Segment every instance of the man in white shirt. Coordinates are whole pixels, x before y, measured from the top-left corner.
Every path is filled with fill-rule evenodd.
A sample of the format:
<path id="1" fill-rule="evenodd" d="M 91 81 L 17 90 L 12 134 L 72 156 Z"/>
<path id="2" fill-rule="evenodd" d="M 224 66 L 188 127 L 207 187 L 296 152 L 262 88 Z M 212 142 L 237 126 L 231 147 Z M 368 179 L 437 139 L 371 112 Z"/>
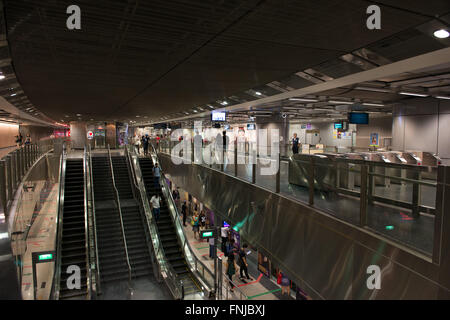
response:
<path id="1" fill-rule="evenodd" d="M 153 213 L 155 217 L 156 221 L 158 221 L 160 213 L 160 198 L 158 194 L 154 194 L 150 200 L 150 203 Z"/>
<path id="2" fill-rule="evenodd" d="M 224 254 L 226 253 L 226 244 L 228 240 L 228 227 L 222 227 L 221 230 L 221 240 L 222 238 L 221 245 L 221 249 Z"/>

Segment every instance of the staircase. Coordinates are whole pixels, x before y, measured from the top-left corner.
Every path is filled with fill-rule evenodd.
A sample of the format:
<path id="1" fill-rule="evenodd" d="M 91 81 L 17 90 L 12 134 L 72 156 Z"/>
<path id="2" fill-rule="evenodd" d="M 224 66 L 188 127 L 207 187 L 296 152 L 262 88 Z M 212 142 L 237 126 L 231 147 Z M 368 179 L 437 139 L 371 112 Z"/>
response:
<path id="1" fill-rule="evenodd" d="M 139 163 L 144 181 L 146 192 L 149 200 L 154 194 L 159 194 L 161 198 L 160 213 L 160 217 L 157 223 L 157 228 L 164 251 L 167 260 L 177 275 L 179 279 L 183 281 L 186 296 L 201 291 L 201 286 L 190 271 L 178 240 L 176 229 L 172 221 L 167 204 L 167 199 L 164 198 L 160 187 L 155 184 L 155 179 L 153 175 L 153 161 L 149 158 L 139 158 Z"/>
<path id="2" fill-rule="evenodd" d="M 87 267 L 88 259 L 86 245 L 84 195 L 84 180 L 83 159 L 66 159 L 66 171 L 65 175 L 63 216 L 62 231 L 61 256 L 61 271 L 59 299 L 75 299 L 86 298 L 88 294 L 87 281 Z M 72 275 L 66 273 L 67 269 L 71 265 L 77 265 L 81 271 L 81 289 L 67 289 L 67 278 Z"/>

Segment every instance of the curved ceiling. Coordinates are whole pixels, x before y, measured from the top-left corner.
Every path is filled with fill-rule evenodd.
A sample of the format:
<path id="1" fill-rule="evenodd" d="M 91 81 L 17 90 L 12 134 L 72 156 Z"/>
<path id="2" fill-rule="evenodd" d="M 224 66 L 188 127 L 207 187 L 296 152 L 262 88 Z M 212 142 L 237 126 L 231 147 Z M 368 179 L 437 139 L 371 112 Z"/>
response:
<path id="1" fill-rule="evenodd" d="M 44 113 L 55 120 L 75 120 L 80 113 L 83 120 L 126 120 L 136 116 L 154 118 L 181 111 L 224 98 L 317 65 L 424 23 L 450 11 L 450 2 L 446 0 L 420 1 L 310 0 L 301 1 L 277 0 L 219 1 L 215 0 L 181 1 L 153 1 L 131 0 L 127 1 L 85 0 L 76 2 L 81 9 L 81 30 L 71 31 L 66 28 L 66 9 L 73 1 L 38 0 L 5 0 L 5 9 L 8 40 L 17 77 L 29 99 Z M 367 6 L 375 3 L 382 7 L 382 30 L 371 31 L 366 28 Z"/>

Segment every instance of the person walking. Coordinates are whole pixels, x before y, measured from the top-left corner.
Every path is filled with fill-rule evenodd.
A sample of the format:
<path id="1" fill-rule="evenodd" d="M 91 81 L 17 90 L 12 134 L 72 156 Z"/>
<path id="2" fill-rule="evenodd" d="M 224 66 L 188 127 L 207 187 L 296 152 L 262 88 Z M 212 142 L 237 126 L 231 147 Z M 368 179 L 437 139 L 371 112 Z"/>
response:
<path id="1" fill-rule="evenodd" d="M 240 279 L 243 280 L 244 278 L 244 272 L 247 279 L 248 280 L 252 280 L 254 279 L 250 277 L 248 271 L 248 263 L 246 258 L 248 251 L 248 245 L 246 244 L 244 244 L 242 248 L 239 251 L 239 257 L 240 275 Z"/>
<path id="2" fill-rule="evenodd" d="M 237 267 L 235 260 L 234 254 L 229 254 L 228 257 L 226 265 L 226 274 L 228 278 L 230 287 L 230 291 L 233 292 L 234 287 L 235 287 L 233 282 L 233 275 L 236 273 Z"/>
<path id="3" fill-rule="evenodd" d="M 181 211 L 183 218 L 183 226 L 186 227 L 187 210 L 186 200 L 185 202 L 184 200 L 182 207 L 181 206 Z"/>
<path id="4" fill-rule="evenodd" d="M 158 165 L 158 163 L 156 163 L 153 169 L 153 173 L 155 185 L 155 189 L 159 190 L 159 186 L 160 174 L 160 169 Z"/>
<path id="5" fill-rule="evenodd" d="M 160 213 L 160 198 L 159 194 L 154 194 L 150 200 L 150 202 L 151 208 L 156 220 L 156 223 L 159 219 Z"/>

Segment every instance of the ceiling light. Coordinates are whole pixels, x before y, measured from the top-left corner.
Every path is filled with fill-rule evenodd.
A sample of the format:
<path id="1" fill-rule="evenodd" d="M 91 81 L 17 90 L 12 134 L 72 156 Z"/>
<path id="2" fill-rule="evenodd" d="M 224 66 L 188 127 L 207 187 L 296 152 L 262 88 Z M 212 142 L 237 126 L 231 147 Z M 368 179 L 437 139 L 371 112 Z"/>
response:
<path id="1" fill-rule="evenodd" d="M 214 107 L 210 105 L 207 106 L 211 109 L 214 109 Z"/>
<path id="2" fill-rule="evenodd" d="M 428 97 L 428 95 L 424 94 L 413 93 L 407 92 L 399 92 L 400 95 L 416 96 L 419 97 Z"/>
<path id="3" fill-rule="evenodd" d="M 259 96 L 263 95 L 262 94 L 261 92 L 257 91 L 254 93 Z"/>
<path id="4" fill-rule="evenodd" d="M 141 116 L 137 115 L 136 114 L 136 118 L 139 118 Z"/>
<path id="5" fill-rule="evenodd" d="M 199 112 L 197 110 L 193 110 L 194 114 L 195 113 Z"/>
<path id="6" fill-rule="evenodd" d="M 223 101 L 222 103 L 221 101 L 221 105 L 228 105 L 228 102 L 227 101 Z"/>
<path id="7" fill-rule="evenodd" d="M 76 114 L 76 116 L 81 117 L 79 116 L 83 116 L 80 114 Z"/>
<path id="8" fill-rule="evenodd" d="M 450 100 L 450 97 L 442 96 L 436 96 L 436 98 L 441 99 Z"/>
<path id="9" fill-rule="evenodd" d="M 330 100 L 329 103 L 338 104 L 345 104 L 350 105 L 354 104 L 354 102 L 342 101 Z"/>
<path id="10" fill-rule="evenodd" d="M 361 86 L 360 88 L 359 86 L 354 89 L 357 90 L 369 91 L 376 92 L 389 93 L 392 91 L 388 89 L 375 88 L 369 87 L 365 87 Z"/>
<path id="11" fill-rule="evenodd" d="M 386 105 L 382 104 L 368 103 L 363 103 L 364 106 L 370 106 L 379 107 L 383 107 Z"/>
<path id="12" fill-rule="evenodd" d="M 298 98 L 291 98 L 288 100 L 292 101 L 296 101 L 311 102 L 318 102 L 318 100 L 314 99 Z"/>
<path id="13" fill-rule="evenodd" d="M 440 39 L 444 39 L 449 37 L 450 35 L 450 33 L 446 30 L 445 29 L 441 29 L 436 31 L 435 30 L 434 35 L 435 37 Z"/>
<path id="14" fill-rule="evenodd" d="M 4 75 L 0 75 L 0 80 L 6 79 L 5 78 L 5 76 Z"/>
<path id="15" fill-rule="evenodd" d="M 11 97 L 16 96 L 18 94 L 14 93 L 12 95 L 11 93 Z"/>

